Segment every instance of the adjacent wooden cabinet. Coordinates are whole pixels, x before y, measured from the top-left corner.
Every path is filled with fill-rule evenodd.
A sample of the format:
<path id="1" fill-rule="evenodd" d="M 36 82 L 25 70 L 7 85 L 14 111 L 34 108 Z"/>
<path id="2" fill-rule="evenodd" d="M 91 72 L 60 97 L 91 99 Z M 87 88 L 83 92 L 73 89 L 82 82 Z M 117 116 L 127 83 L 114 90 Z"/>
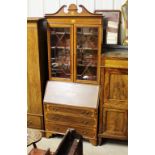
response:
<path id="1" fill-rule="evenodd" d="M 47 56 L 46 29 L 46 23 L 44 19 L 36 18 L 28 18 L 27 21 L 27 99 L 28 97 L 27 104 L 27 126 L 33 128 L 40 129 L 44 129 L 43 114 L 43 110 L 42 106 L 45 86 L 46 81 L 48 77 L 47 64 Z"/>
<path id="2" fill-rule="evenodd" d="M 86 83 L 99 84 L 100 78 L 100 60 L 102 41 L 102 15 L 90 13 L 87 9 L 80 5 L 82 12 L 78 13 L 77 5 L 71 4 L 68 9 L 68 13 L 63 12 L 66 6 L 62 6 L 59 11 L 54 14 L 46 14 L 45 16 L 47 20 L 47 27 L 48 49 L 48 59 L 49 79 L 52 80 L 69 81 L 73 82 Z"/>
<path id="3" fill-rule="evenodd" d="M 126 140 L 128 137 L 128 62 L 127 51 L 111 51 L 104 53 L 102 57 L 101 70 L 101 93 L 100 100 L 101 100 L 100 105 L 100 109 L 99 128 L 99 143 L 101 143 L 102 138 L 106 138 L 119 139 Z"/>

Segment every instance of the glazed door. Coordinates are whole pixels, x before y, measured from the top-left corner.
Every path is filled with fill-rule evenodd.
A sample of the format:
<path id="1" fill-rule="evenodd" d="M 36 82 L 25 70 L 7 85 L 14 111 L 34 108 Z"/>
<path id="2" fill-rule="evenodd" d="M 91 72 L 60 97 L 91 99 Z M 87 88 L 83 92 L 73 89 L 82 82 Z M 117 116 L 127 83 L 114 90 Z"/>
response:
<path id="1" fill-rule="evenodd" d="M 57 25 L 53 24 L 49 26 L 48 27 L 48 32 L 47 30 L 48 40 L 48 57 L 49 79 L 52 80 L 69 81 L 73 81 L 73 26 L 71 25 Z"/>
<path id="2" fill-rule="evenodd" d="M 99 77 L 100 72 L 99 69 L 100 62 L 101 44 L 101 30 L 100 26 L 92 25 L 74 25 L 74 68 L 74 81 L 76 82 L 87 83 L 98 84 L 100 75 Z"/>

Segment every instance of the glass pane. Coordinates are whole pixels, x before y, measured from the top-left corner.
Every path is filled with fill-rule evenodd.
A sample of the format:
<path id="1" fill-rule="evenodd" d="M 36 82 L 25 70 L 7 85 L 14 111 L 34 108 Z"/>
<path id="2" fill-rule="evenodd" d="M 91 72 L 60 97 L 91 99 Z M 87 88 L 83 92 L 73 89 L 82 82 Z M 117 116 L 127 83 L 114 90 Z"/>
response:
<path id="1" fill-rule="evenodd" d="M 70 63 L 71 65 L 70 54 L 70 28 L 51 28 L 51 75 L 52 77 L 65 78 L 70 78 L 71 74 Z"/>
<path id="2" fill-rule="evenodd" d="M 94 28 L 84 27 L 80 27 L 82 28 L 77 28 L 77 79 L 82 80 L 91 80 L 96 81 L 97 79 L 97 69 L 98 51 L 98 28 L 92 27 Z"/>

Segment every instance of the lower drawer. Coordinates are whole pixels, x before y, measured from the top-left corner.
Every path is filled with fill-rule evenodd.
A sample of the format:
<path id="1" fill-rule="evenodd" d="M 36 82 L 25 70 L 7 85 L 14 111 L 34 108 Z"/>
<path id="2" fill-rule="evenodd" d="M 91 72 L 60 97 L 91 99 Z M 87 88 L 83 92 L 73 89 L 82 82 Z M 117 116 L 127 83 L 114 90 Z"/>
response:
<path id="1" fill-rule="evenodd" d="M 61 122 L 61 124 L 62 124 L 66 125 L 64 124 L 70 125 L 74 124 L 75 125 L 84 126 L 84 127 L 86 126 L 92 128 L 97 127 L 97 117 L 96 119 L 94 118 L 88 119 L 87 117 L 87 119 L 82 117 L 78 117 L 66 115 L 54 114 L 46 113 L 45 116 L 46 120 L 49 121 L 57 123 L 57 122 Z"/>
<path id="2" fill-rule="evenodd" d="M 45 123 L 45 127 L 47 131 L 55 132 L 56 133 L 60 133 L 64 134 L 68 128 L 73 128 L 75 129 L 77 133 L 81 134 L 84 138 L 89 138 L 90 140 L 90 138 L 94 139 L 95 138 L 96 140 L 97 133 L 96 128 L 89 128 L 85 127 L 81 128 L 80 127 L 76 127 L 73 125 L 64 125 L 56 124 L 52 122 L 46 121 Z"/>
<path id="3" fill-rule="evenodd" d="M 32 128 L 39 129 L 43 129 L 43 120 L 42 116 L 37 116 L 27 115 L 27 127 Z"/>
<path id="4" fill-rule="evenodd" d="M 53 114 L 53 113 L 57 114 L 55 113 L 60 114 L 64 113 L 62 114 L 72 115 L 74 116 L 75 115 L 88 118 L 92 118 L 97 117 L 97 112 L 96 112 L 97 110 L 95 109 L 83 108 L 67 106 L 60 105 L 58 106 L 59 105 L 48 104 L 44 104 L 44 110 L 46 113 L 50 113 Z"/>

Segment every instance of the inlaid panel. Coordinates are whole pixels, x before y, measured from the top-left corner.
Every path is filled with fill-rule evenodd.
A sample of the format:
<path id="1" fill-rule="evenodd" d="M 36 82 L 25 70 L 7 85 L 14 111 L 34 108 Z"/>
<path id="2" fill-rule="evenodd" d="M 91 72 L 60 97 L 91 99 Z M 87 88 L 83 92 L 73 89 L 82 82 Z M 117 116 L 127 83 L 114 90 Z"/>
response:
<path id="1" fill-rule="evenodd" d="M 110 109 L 104 108 L 103 113 L 103 132 L 108 135 L 108 134 L 110 135 L 123 136 L 127 136 L 127 111 L 122 110 Z"/>
<path id="2" fill-rule="evenodd" d="M 128 90 L 127 92 L 128 88 L 128 82 L 127 84 L 128 79 L 128 75 L 124 75 L 118 74 L 120 75 L 114 74 L 113 73 L 110 77 L 110 84 L 111 82 L 110 87 L 110 98 L 113 99 L 117 99 L 124 100 L 128 98 Z"/>
<path id="3" fill-rule="evenodd" d="M 105 80 L 104 85 L 105 83 L 104 90 L 104 95 L 105 95 L 104 99 L 107 100 L 108 98 L 108 100 L 112 99 L 123 100 L 127 100 L 128 98 L 128 71 L 123 69 L 105 69 Z"/>

